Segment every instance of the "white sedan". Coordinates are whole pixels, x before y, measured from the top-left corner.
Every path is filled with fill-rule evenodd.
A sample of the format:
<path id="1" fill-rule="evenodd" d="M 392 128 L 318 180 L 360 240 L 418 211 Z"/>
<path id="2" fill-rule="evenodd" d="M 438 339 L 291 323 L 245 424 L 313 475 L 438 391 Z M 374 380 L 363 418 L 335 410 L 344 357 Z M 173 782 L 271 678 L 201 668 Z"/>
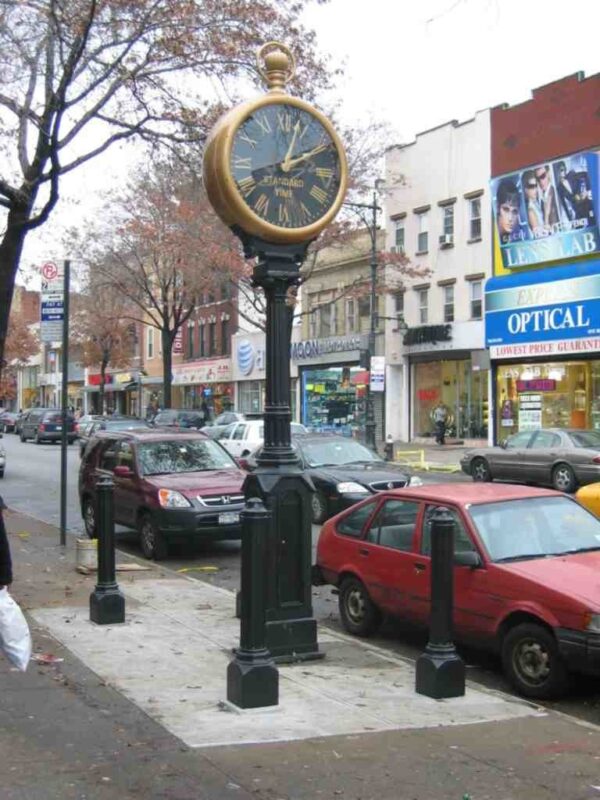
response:
<path id="1" fill-rule="evenodd" d="M 235 422 L 230 425 L 219 435 L 218 440 L 221 445 L 235 458 L 242 458 L 250 454 L 257 448 L 263 444 L 264 436 L 264 422 L 261 418 L 260 420 L 247 420 Z M 292 436 L 300 434 L 306 434 L 308 432 L 304 425 L 297 423 L 291 423 L 291 430 Z"/>

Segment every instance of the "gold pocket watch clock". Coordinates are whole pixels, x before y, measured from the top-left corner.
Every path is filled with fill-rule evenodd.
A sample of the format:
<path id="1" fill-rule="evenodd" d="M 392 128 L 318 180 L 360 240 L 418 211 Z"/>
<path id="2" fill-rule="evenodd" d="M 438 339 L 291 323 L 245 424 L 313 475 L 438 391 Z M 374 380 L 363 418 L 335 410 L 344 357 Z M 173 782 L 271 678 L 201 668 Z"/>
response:
<path id="1" fill-rule="evenodd" d="M 279 244 L 295 244 L 312 240 L 333 220 L 343 202 L 347 185 L 347 163 L 342 143 L 330 121 L 307 102 L 286 93 L 285 86 L 295 72 L 294 59 L 288 47 L 271 41 L 257 52 L 258 67 L 269 87 L 267 94 L 237 106 L 217 122 L 207 141 L 204 158 L 204 182 L 209 199 L 218 215 L 227 225 L 268 242 Z"/>

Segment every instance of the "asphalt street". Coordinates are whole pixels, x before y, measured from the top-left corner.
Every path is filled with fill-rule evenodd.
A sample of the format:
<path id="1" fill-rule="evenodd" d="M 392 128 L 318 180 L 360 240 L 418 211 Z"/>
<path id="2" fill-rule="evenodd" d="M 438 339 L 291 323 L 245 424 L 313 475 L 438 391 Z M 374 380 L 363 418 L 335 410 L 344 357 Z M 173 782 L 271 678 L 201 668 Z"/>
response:
<path id="1" fill-rule="evenodd" d="M 4 434 L 2 443 L 7 453 L 5 477 L 0 483 L 0 492 L 9 506 L 51 524 L 58 525 L 60 520 L 60 446 L 56 444 L 37 445 L 31 442 L 22 443 L 12 434 Z M 239 589 L 240 561 L 240 544 L 236 542 L 222 542 L 213 544 L 179 547 L 173 550 L 164 565 L 171 570 L 232 590 Z M 566 699 L 546 704 L 557 710 L 600 725 L 600 688 L 597 681 L 578 679 L 574 693 Z M 403 628 L 396 621 L 387 621 L 377 635 L 372 638 L 373 643 L 401 656 L 416 659 L 426 644 L 424 633 Z M 77 482 L 80 459 L 78 444 L 68 447 L 67 526 L 70 541 L 84 534 L 77 493 Z M 468 666 L 470 678 L 492 688 L 512 692 L 502 676 L 497 660 L 491 656 L 463 649 L 462 654 Z M 341 631 L 337 606 L 337 596 L 327 587 L 313 587 L 313 612 L 319 623 Z M 117 532 L 117 544 L 120 549 L 140 558 L 141 554 L 135 532 L 120 528 Z M 428 474 L 423 476 L 426 482 L 459 481 L 470 480 L 462 474 L 436 476 Z M 313 555 L 319 533 L 319 526 L 312 526 Z"/>

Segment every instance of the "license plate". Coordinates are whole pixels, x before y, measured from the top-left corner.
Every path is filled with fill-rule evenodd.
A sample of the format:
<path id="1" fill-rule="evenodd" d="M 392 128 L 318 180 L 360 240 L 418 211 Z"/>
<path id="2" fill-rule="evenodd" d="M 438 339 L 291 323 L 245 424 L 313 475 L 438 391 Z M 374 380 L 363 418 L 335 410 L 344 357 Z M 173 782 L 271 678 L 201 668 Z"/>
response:
<path id="1" fill-rule="evenodd" d="M 222 525 L 230 524 L 234 524 L 239 523 L 240 517 L 239 513 L 231 512 L 220 513 L 218 519 L 219 524 L 224 524 Z"/>
<path id="2" fill-rule="evenodd" d="M 62 426 L 58 426 L 57 424 L 56 429 L 56 431 L 62 431 Z"/>

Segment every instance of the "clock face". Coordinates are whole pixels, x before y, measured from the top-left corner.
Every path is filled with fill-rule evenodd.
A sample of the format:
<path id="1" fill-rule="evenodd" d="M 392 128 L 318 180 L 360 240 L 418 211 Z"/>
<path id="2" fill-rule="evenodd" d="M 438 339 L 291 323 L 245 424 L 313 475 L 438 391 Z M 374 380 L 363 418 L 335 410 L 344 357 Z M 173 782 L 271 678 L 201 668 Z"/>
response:
<path id="1" fill-rule="evenodd" d="M 329 132 L 317 118 L 308 112 L 291 104 L 279 103 L 261 107 L 245 119 L 236 131 L 231 151 L 230 169 L 237 189 L 247 206 L 261 219 L 277 227 L 290 229 L 308 226 L 322 218 L 335 202 L 341 184 L 341 169 L 337 148 Z"/>

